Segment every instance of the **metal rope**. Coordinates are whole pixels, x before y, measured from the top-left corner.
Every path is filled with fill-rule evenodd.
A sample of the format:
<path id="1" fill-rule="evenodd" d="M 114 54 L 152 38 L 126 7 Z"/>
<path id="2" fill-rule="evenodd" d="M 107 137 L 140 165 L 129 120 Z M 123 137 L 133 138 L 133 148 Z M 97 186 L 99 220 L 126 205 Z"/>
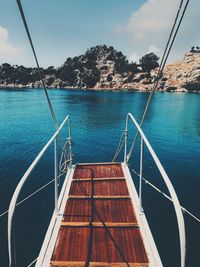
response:
<path id="1" fill-rule="evenodd" d="M 166 47 L 165 48 L 161 61 L 158 71 L 159 74 L 161 69 L 161 68 L 163 64 L 164 60 L 165 57 L 170 43 L 170 41 L 172 37 L 172 35 L 174 31 L 179 15 L 182 7 L 182 5 L 184 1 L 185 0 L 181 0 L 180 4 L 179 5 L 179 6 L 174 22 L 169 36 Z"/>
<path id="2" fill-rule="evenodd" d="M 157 187 L 150 182 L 146 179 L 143 177 L 142 176 L 142 180 L 152 188 L 162 195 L 171 202 L 173 202 L 173 200 L 166 194 Z M 186 213 L 194 219 L 199 223 L 200 223 L 200 219 L 192 213 L 182 206 L 181 207 L 182 211 Z M 140 174 L 138 173 L 133 169 L 132 170 L 139 178 L 140 176 Z"/>
<path id="3" fill-rule="evenodd" d="M 62 148 L 61 157 L 60 156 L 59 166 L 58 171 L 59 169 L 58 180 L 58 187 L 60 184 L 60 178 L 63 174 L 67 173 L 67 166 L 71 161 L 70 151 L 69 151 L 68 152 L 68 160 L 66 157 L 66 153 L 67 155 L 66 148 L 68 144 L 69 146 L 69 150 L 70 150 L 71 140 L 71 138 L 67 138 L 67 140 L 64 144 Z"/>
<path id="4" fill-rule="evenodd" d="M 167 54 L 167 55 L 163 64 L 163 67 L 161 71 L 162 72 L 166 63 L 168 57 L 174 42 L 176 37 L 182 21 L 184 16 L 190 0 L 187 0 L 186 5 L 185 3 L 184 9 L 183 11 L 180 19 L 176 30 L 173 38 L 168 51 Z"/>
<path id="5" fill-rule="evenodd" d="M 32 261 L 27 267 L 30 267 L 37 261 L 38 257 Z"/>
<path id="6" fill-rule="evenodd" d="M 38 193 L 42 190 L 46 188 L 49 185 L 55 181 L 55 179 L 53 179 L 47 183 L 32 193 L 17 203 L 16 206 L 18 206 L 22 204 L 24 202 Z M 66 169 L 62 169 L 64 170 L 61 170 L 58 176 L 59 180 L 61 176 L 67 172 Z M 8 212 L 8 210 L 4 211 L 1 215 L 0 213 L 0 218 L 7 214 Z"/>
<path id="7" fill-rule="evenodd" d="M 67 171 L 67 163 L 70 161 L 65 159 L 67 158 L 63 155 L 66 151 L 66 145 L 68 144 L 68 140 L 65 144 L 65 149 L 62 150 L 61 158 L 60 163 L 58 178 L 59 180 L 58 185 L 58 187 L 60 183 L 60 179 L 64 173 L 65 174 Z M 53 179 L 47 183 L 43 186 L 38 189 L 26 197 L 22 200 L 17 203 L 16 206 L 18 206 L 33 196 L 39 192 L 43 189 L 45 188 L 53 182 L 54 182 L 55 179 Z M 0 218 L 7 214 L 8 212 L 8 210 L 4 211 L 1 215 L 0 213 Z M 62 160 L 64 157 L 64 161 L 62 164 Z"/>
<path id="8" fill-rule="evenodd" d="M 146 104 L 143 114 L 140 124 L 140 127 L 142 127 L 143 123 L 145 118 L 151 101 L 154 93 L 158 85 L 159 79 L 162 73 L 164 68 L 170 52 L 174 43 L 176 37 L 182 21 L 186 11 L 188 5 L 190 0 L 187 0 L 180 18 L 179 23 L 178 20 L 182 6 L 184 0 L 181 0 L 175 19 L 169 36 L 162 58 L 161 63 L 158 70 L 157 74 L 155 78 L 154 83 Z M 128 154 L 127 155 L 127 162 L 129 161 L 137 139 L 139 132 L 137 131 Z M 176 27 L 177 21 L 178 23 L 177 27 Z"/>
<path id="9" fill-rule="evenodd" d="M 53 182 L 54 182 L 54 179 L 53 179 L 47 183 L 43 186 L 38 189 L 23 199 L 16 204 L 16 206 L 19 206 L 20 205 L 27 200 L 33 196 L 38 193 L 49 185 Z M 0 218 L 7 214 L 9 210 L 4 211 L 1 215 L 0 213 Z"/>
<path id="10" fill-rule="evenodd" d="M 20 0 L 16 0 L 20 13 L 22 19 L 26 32 L 27 36 L 29 40 L 32 51 L 35 59 L 39 75 L 40 79 L 42 82 L 42 83 L 45 93 L 48 103 L 50 110 L 55 126 L 56 130 L 58 128 L 58 124 L 56 119 L 53 107 L 51 103 L 51 101 L 46 88 L 44 80 L 42 76 L 38 60 L 35 50 L 34 46 L 30 33 L 26 20 L 22 6 L 21 2 Z"/>
<path id="11" fill-rule="evenodd" d="M 119 154 L 122 148 L 125 141 L 124 136 L 125 136 L 125 132 L 124 130 L 120 138 L 117 149 L 113 158 L 112 162 L 116 162 L 115 161 Z"/>

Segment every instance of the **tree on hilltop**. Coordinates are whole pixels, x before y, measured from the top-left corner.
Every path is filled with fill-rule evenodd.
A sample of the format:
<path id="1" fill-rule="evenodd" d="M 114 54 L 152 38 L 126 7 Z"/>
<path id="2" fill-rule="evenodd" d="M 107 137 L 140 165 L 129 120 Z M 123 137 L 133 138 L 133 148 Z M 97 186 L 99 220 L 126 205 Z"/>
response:
<path id="1" fill-rule="evenodd" d="M 152 52 L 151 53 L 144 55 L 139 61 L 143 71 L 150 73 L 151 70 L 157 68 L 159 66 L 159 62 L 158 64 L 159 57 Z"/>

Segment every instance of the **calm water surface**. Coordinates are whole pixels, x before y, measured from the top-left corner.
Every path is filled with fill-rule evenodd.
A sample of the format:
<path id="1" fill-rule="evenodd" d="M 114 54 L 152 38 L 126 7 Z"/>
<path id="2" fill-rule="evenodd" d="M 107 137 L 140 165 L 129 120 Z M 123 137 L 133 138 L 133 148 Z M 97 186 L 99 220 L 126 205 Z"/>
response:
<path id="1" fill-rule="evenodd" d="M 156 93 L 154 97 L 144 125 L 144 131 L 171 179 L 179 197 L 181 204 L 200 217 L 200 166 L 199 162 L 200 154 L 200 96 L 196 94 L 190 94 Z M 125 126 L 125 120 L 127 112 L 131 112 L 136 119 L 140 120 L 148 95 L 144 93 L 121 93 L 81 91 L 51 90 L 50 95 L 59 124 L 68 113 L 71 117 L 72 126 L 74 162 L 88 162 L 111 161 L 115 151 L 120 136 Z M 13 192 L 18 182 L 29 165 L 53 133 L 54 129 L 43 90 L 32 90 L 0 90 L 0 213 L 7 209 Z M 19 267 L 27 266 L 38 255 L 53 209 L 53 184 L 16 209 L 16 229 L 17 259 Z M 144 184 L 143 191 L 143 205 L 154 237 L 165 267 L 179 267 L 179 254 L 177 226 L 175 216 L 172 205 L 160 195 Z M 53 178 L 52 164 L 53 160 L 51 148 L 34 171 L 22 192 L 21 199 Z M 187 238 L 187 267 L 196 267 L 199 263 L 199 251 L 200 225 L 185 214 Z M 144 176 L 162 189 L 166 191 L 156 168 L 147 151 L 145 151 L 144 170 Z M 0 219 L 0 266 L 8 267 L 7 248 L 7 235 L 6 231 L 7 215 Z M 137 145 L 130 165 L 138 170 L 138 148 Z M 135 131 L 131 127 L 129 132 L 130 140 Z M 134 182 L 138 183 L 137 177 L 133 176 Z"/>

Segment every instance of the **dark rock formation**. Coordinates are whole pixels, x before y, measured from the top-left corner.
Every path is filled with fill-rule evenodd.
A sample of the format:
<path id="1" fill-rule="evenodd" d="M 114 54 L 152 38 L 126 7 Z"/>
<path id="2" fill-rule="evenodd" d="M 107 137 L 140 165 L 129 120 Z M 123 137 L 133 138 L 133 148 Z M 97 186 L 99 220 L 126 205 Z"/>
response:
<path id="1" fill-rule="evenodd" d="M 56 69 L 52 66 L 46 69 L 41 69 L 41 72 L 48 87 L 80 88 L 112 88 L 117 86 L 121 86 L 126 83 L 126 80 L 131 82 L 133 75 L 139 71 L 136 63 L 129 63 L 125 56 L 120 51 L 116 51 L 112 46 L 108 47 L 105 45 L 98 45 L 87 50 L 87 52 L 83 55 L 77 56 L 73 58 L 68 57 L 63 65 Z M 25 86 L 32 87 L 40 87 L 41 83 L 36 68 L 26 68 L 22 66 L 12 66 L 6 63 L 5 63 L 0 66 L 0 82 L 1 86 L 11 86 L 21 87 Z"/>

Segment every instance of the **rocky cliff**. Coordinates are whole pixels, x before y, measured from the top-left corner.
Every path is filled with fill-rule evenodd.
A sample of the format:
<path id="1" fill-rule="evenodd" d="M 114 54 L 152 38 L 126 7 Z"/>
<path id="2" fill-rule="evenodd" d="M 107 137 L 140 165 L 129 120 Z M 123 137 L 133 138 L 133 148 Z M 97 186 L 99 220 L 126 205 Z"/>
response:
<path id="1" fill-rule="evenodd" d="M 200 53 L 198 52 L 190 52 L 186 53 L 183 59 L 173 64 L 170 64 L 166 66 L 163 72 L 163 75 L 160 84 L 160 88 L 161 90 L 170 91 L 187 91 L 200 92 Z"/>
<path id="2" fill-rule="evenodd" d="M 154 69 L 150 72 L 145 71 L 141 64 L 131 63 L 127 60 L 123 53 L 105 45 L 98 45 L 87 50 L 85 54 L 72 58 L 67 58 L 63 65 L 56 69 L 52 66 L 46 69 L 41 68 L 41 72 L 44 78 L 47 87 L 54 88 L 70 88 L 93 89 L 97 90 L 104 89 L 110 90 L 121 89 L 147 91 L 151 89 L 153 78 L 156 74 L 156 69 Z M 177 62 L 166 66 L 158 86 L 158 90 L 163 91 L 195 91 L 200 92 L 200 54 L 195 51 L 186 54 L 183 60 Z M 15 65 L 13 66 L 5 63 L 0 66 L 0 87 L 42 87 L 36 68 L 27 68 Z"/>

